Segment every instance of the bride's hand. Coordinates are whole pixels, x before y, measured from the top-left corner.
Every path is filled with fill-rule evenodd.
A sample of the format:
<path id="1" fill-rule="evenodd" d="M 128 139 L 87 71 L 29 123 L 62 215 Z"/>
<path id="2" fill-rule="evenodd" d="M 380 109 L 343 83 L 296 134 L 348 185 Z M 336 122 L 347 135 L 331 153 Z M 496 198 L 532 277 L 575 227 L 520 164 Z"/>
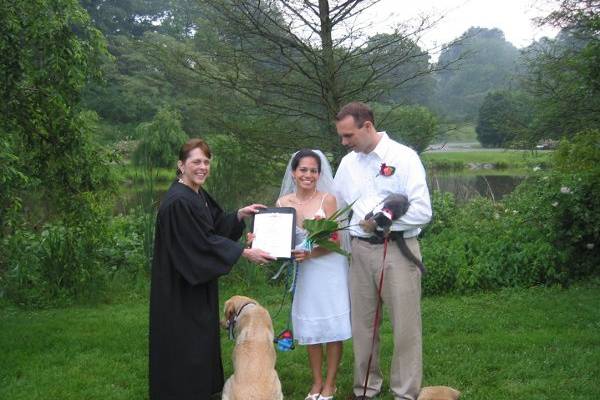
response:
<path id="1" fill-rule="evenodd" d="M 239 221 L 240 219 L 240 221 L 245 218 L 254 215 L 260 211 L 262 209 L 264 209 L 268 207 L 262 204 L 252 204 L 238 210 L 237 215 Z"/>
<path id="2" fill-rule="evenodd" d="M 299 249 L 294 249 L 296 250 L 292 250 L 292 254 L 294 258 L 297 262 L 302 262 L 309 258 L 310 254 L 308 251 Z"/>
<path id="3" fill-rule="evenodd" d="M 251 247 L 253 241 L 256 236 L 256 235 L 251 232 L 247 232 L 246 237 L 246 247 L 249 248 Z"/>

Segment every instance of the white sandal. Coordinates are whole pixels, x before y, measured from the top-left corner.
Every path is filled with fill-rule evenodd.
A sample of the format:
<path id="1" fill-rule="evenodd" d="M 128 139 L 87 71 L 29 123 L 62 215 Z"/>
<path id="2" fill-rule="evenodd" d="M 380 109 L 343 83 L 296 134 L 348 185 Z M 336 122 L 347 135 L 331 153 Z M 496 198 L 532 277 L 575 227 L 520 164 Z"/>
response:
<path id="1" fill-rule="evenodd" d="M 305 398 L 304 400 L 319 400 L 320 396 L 320 393 L 316 393 L 312 394 L 309 393 Z"/>
<path id="2" fill-rule="evenodd" d="M 337 391 L 337 386 L 334 390 L 333 394 L 329 396 L 325 396 L 319 395 L 320 396 L 316 399 L 318 400 L 334 400 L 334 396 Z"/>

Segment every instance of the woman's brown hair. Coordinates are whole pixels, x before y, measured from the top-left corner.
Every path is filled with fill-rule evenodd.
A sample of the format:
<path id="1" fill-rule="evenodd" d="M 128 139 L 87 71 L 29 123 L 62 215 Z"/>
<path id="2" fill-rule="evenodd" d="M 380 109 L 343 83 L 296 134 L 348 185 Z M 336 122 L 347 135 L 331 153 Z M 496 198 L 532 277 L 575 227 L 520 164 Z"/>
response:
<path id="1" fill-rule="evenodd" d="M 209 146 L 203 139 L 199 138 L 191 138 L 181 146 L 179 153 L 179 161 L 185 162 L 189 156 L 190 152 L 194 149 L 199 148 L 209 159 L 213 157 Z M 182 174 L 178 167 L 176 174 L 178 177 Z"/>

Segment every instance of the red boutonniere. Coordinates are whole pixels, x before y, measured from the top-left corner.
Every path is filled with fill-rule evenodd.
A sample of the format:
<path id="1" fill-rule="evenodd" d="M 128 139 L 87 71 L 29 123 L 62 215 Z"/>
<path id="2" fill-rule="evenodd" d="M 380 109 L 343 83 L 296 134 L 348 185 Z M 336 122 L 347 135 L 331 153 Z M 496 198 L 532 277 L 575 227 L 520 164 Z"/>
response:
<path id="1" fill-rule="evenodd" d="M 392 176 L 395 172 L 396 168 L 395 167 L 386 165 L 386 163 L 382 163 L 380 167 L 379 173 L 375 176 L 377 176 L 381 175 L 387 177 Z"/>

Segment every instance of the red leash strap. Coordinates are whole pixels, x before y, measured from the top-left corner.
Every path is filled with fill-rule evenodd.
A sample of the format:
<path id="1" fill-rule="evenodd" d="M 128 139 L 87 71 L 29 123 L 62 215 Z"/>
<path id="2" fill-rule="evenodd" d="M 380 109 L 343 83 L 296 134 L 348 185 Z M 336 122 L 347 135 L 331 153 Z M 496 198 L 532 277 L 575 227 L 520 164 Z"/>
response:
<path id="1" fill-rule="evenodd" d="M 383 257 L 382 266 L 380 275 L 378 291 L 378 300 L 373 325 L 373 332 L 370 355 L 369 356 L 366 374 L 365 381 L 363 389 L 363 397 L 365 397 L 367 389 L 370 370 L 371 365 L 374 351 L 375 340 L 378 334 L 379 326 L 379 322 L 381 310 L 382 301 L 381 296 L 383 285 L 384 271 L 385 267 L 385 263 L 387 252 L 388 239 L 387 236 L 384 239 Z"/>

